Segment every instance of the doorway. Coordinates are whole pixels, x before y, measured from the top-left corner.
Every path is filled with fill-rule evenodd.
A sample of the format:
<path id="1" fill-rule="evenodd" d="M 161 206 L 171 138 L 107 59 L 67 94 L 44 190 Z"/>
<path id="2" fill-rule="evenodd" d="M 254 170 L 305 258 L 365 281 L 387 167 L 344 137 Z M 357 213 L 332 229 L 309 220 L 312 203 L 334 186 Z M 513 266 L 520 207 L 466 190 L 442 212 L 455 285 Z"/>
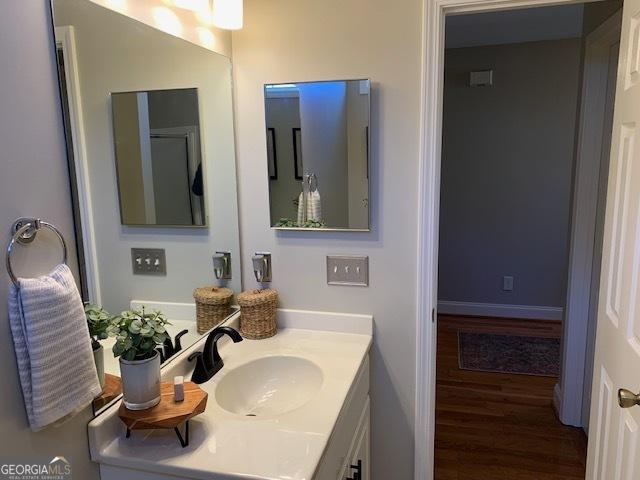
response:
<path id="1" fill-rule="evenodd" d="M 513 28 L 499 28 L 495 20 L 502 13 L 492 12 L 493 20 L 484 23 L 490 26 L 488 36 L 490 45 L 461 45 L 453 57 L 457 57 L 455 63 L 448 58 L 449 52 L 442 43 L 427 52 L 427 60 L 444 72 L 444 82 L 434 78 L 432 83 L 427 81 L 425 87 L 437 85 L 436 91 L 443 91 L 442 109 L 444 121 L 436 115 L 430 116 L 431 112 L 425 111 L 425 124 L 443 131 L 442 152 L 438 143 L 427 137 L 435 132 L 432 127 L 425 130 L 425 148 L 424 153 L 427 158 L 438 158 L 435 162 L 423 166 L 423 178 L 432 181 L 437 177 L 431 192 L 423 192 L 422 205 L 435 201 L 434 192 L 441 193 L 440 218 L 427 215 L 422 217 L 423 222 L 421 230 L 422 234 L 440 237 L 440 249 L 429 250 L 422 238 L 421 247 L 425 249 L 421 266 L 424 270 L 421 282 L 426 296 L 432 295 L 430 299 L 422 298 L 419 307 L 421 314 L 429 312 L 434 321 L 430 323 L 419 322 L 418 337 L 418 376 L 417 443 L 424 433 L 420 426 L 426 427 L 427 436 L 422 436 L 428 447 L 430 440 L 428 432 L 436 426 L 436 417 L 423 409 L 430 396 L 434 406 L 435 389 L 429 390 L 435 382 L 435 371 L 426 371 L 422 367 L 430 361 L 437 364 L 438 388 L 438 404 L 449 413 L 439 417 L 439 424 L 456 433 L 451 437 L 444 439 L 444 457 L 438 454 L 438 445 L 436 444 L 435 468 L 436 478 L 513 478 L 528 474 L 540 479 L 560 475 L 564 478 L 584 478 L 586 447 L 586 438 L 580 429 L 562 426 L 556 415 L 563 415 L 562 397 L 558 397 L 559 386 L 564 386 L 560 365 L 555 373 L 544 372 L 549 365 L 539 359 L 531 372 L 526 371 L 531 365 L 525 365 L 524 371 L 508 371 L 516 362 L 506 362 L 507 371 L 500 371 L 506 365 L 500 365 L 501 356 L 492 351 L 503 346 L 506 337 L 512 351 L 529 347 L 522 339 L 533 339 L 539 350 L 533 350 L 533 356 L 553 350 L 551 356 L 555 356 L 555 363 L 583 361 L 571 371 L 571 376 L 582 373 L 582 377 L 577 384 L 581 389 L 577 396 L 590 389 L 583 381 L 590 378 L 589 369 L 589 332 L 594 330 L 588 327 L 586 312 L 594 311 L 593 299 L 597 297 L 597 285 L 592 282 L 599 276 L 597 252 L 601 247 L 602 224 L 594 211 L 590 212 L 590 220 L 594 230 L 590 232 L 575 232 L 576 203 L 581 201 L 576 192 L 580 162 L 576 150 L 580 142 L 585 112 L 581 108 L 585 102 L 584 94 L 585 86 L 581 80 L 587 69 L 582 63 L 587 37 L 594 29 L 593 12 L 580 17 L 580 31 L 568 37 L 549 38 L 527 37 L 526 18 L 535 19 L 543 15 L 544 10 L 557 9 L 551 18 L 556 20 L 572 10 L 583 9 L 583 5 L 574 5 L 558 7 L 547 7 L 504 12 Z M 536 131 L 527 121 L 538 121 L 537 127 L 549 127 L 552 133 L 538 132 L 536 139 L 542 139 L 543 148 L 535 151 L 536 143 L 531 143 L 527 151 L 518 156 L 501 147 L 499 140 L 494 139 L 489 141 L 490 160 L 497 161 L 499 168 L 487 173 L 486 154 L 476 143 L 468 141 L 470 136 L 490 137 L 491 129 L 497 127 L 488 114 L 492 108 L 504 116 L 505 110 L 519 108 L 525 110 L 522 118 L 509 120 L 498 127 L 503 133 L 513 127 L 507 141 L 523 144 L 521 133 L 531 134 Z M 506 71 L 504 66 L 492 68 L 491 61 L 487 61 L 487 51 L 480 55 L 478 48 L 491 47 L 485 50 L 522 50 L 526 43 L 536 43 L 527 47 L 532 51 L 545 47 L 551 49 L 546 53 L 537 53 L 545 59 L 537 69 L 534 60 L 522 52 L 515 52 L 506 65 L 513 66 L 521 62 L 523 71 L 522 76 Z M 591 256 L 588 263 L 591 268 L 578 272 L 583 277 L 589 277 L 588 285 L 581 285 L 576 280 L 576 271 L 569 268 L 576 256 L 576 235 L 591 236 Z M 565 327 L 569 324 L 565 317 L 571 313 L 568 307 L 571 290 L 566 288 L 568 283 L 583 292 L 581 324 L 584 330 L 581 337 Z M 462 109 L 477 108 L 476 113 L 460 111 L 457 125 L 447 118 L 447 108 L 452 103 L 447 90 L 455 75 L 459 88 L 451 96 L 460 104 L 455 108 Z M 499 83 L 503 88 L 506 80 L 511 88 L 524 88 L 519 103 L 516 96 L 501 106 L 497 91 Z M 473 18 L 484 14 L 454 16 L 455 21 L 464 26 L 465 37 L 462 42 L 472 41 L 471 34 L 479 32 L 478 28 L 473 29 Z M 416 442 L 416 478 L 430 478 L 429 465 L 430 460 L 418 451 L 419 447 Z M 567 107 L 549 117 L 549 110 L 540 111 L 540 96 L 551 91 L 555 92 L 555 99 L 549 99 L 551 108 Z M 513 259 L 518 257 L 530 260 L 539 252 L 541 258 L 536 258 L 532 265 L 525 265 L 512 276 L 505 265 L 514 265 Z M 501 442 L 515 444 L 521 451 L 511 458 L 508 453 L 501 459 L 495 453 Z M 426 15 L 426 23 L 435 22 L 430 27 L 442 30 L 445 24 L 433 25 L 445 21 L 444 14 L 440 17 L 433 15 L 434 11 L 443 13 L 443 5 L 439 5 Z M 527 446 L 527 441 L 536 441 L 535 429 L 539 426 L 544 426 L 537 439 L 553 451 L 548 458 L 543 451 Z M 603 172 L 598 169 L 595 175 L 596 192 L 603 194 L 597 201 L 603 201 L 606 182 L 606 167 Z M 483 445 L 489 449 L 483 453 L 481 437 L 484 433 L 477 422 L 480 416 L 491 428 L 487 438 L 490 445 Z M 573 43 L 572 58 L 553 62 L 562 48 L 562 44 Z M 494 200 L 493 211 L 501 214 L 494 217 L 483 214 L 481 202 L 488 197 Z M 464 215 L 457 229 L 443 223 L 451 212 Z M 465 158 L 468 164 L 446 165 L 447 160 L 455 149 L 463 151 L 455 152 Z M 485 194 L 467 187 L 469 191 L 463 191 L 466 182 L 482 183 L 483 175 L 491 181 L 484 181 Z M 495 32 L 506 32 L 510 35 L 522 36 L 521 40 L 500 43 Z M 545 164 L 540 160 L 527 172 L 526 154 L 532 154 L 539 159 L 556 161 Z M 602 142 L 598 163 L 603 158 L 608 159 L 609 143 L 605 137 Z M 603 15 L 595 26 L 605 21 L 621 6 L 618 2 L 617 7 L 608 12 L 600 9 L 598 13 Z M 477 365 L 478 352 L 485 352 L 481 356 L 485 357 L 488 349 L 490 354 L 489 365 Z M 437 466 L 448 463 L 460 469 L 456 473 L 439 471 Z M 467 288 L 466 297 L 451 295 L 451 286 Z M 559 93 L 560 84 L 571 76 L 570 92 Z M 424 350 L 430 347 L 443 353 L 437 362 Z M 558 70 L 564 70 L 561 78 L 552 79 L 550 69 L 555 65 Z M 488 472 L 483 477 L 478 477 L 478 470 L 484 464 L 486 468 L 482 472 L 487 472 L 492 468 L 498 473 L 493 477 Z M 458 183 L 452 182 L 453 188 L 447 191 L 447 179 L 451 182 L 452 171 L 459 176 Z M 524 291 L 540 297 L 534 301 L 527 301 L 525 296 L 517 296 Z M 563 335 L 574 334 L 574 341 L 560 347 L 560 341 L 565 342 Z M 471 461 L 469 465 L 464 466 L 460 452 L 466 450 Z M 469 10 L 481 10 L 481 1 L 461 8 Z M 583 418 L 582 403 L 568 406 L 578 411 L 578 418 Z M 535 202 L 527 201 L 523 191 L 528 189 L 534 194 Z M 526 245 L 516 245 L 515 255 L 510 255 L 507 249 L 518 241 Z M 436 271 L 435 264 L 440 267 L 440 278 L 430 276 L 428 270 Z M 495 235 L 501 227 L 498 221 L 507 218 L 506 229 Z M 475 290 L 466 283 L 465 273 L 475 282 Z M 502 189 L 505 185 L 509 187 L 517 187 L 510 196 Z M 462 344 L 471 352 L 471 359 L 464 358 Z M 476 101 L 478 96 L 490 97 L 486 104 Z M 449 236 L 447 245 L 443 248 L 442 240 L 443 232 Z M 553 152 L 549 151 L 555 141 L 563 144 Z M 447 134 L 459 134 L 457 139 L 448 142 Z M 486 262 L 482 265 L 472 265 L 479 256 Z M 446 40 L 450 43 L 451 35 L 447 21 Z M 465 420 L 470 434 L 468 438 L 464 438 Z M 562 104 L 570 95 L 573 106 Z M 513 436 L 509 437 L 508 423 L 514 427 Z M 498 181 L 505 172 L 516 176 L 502 178 L 502 183 Z M 556 224 L 544 223 L 550 215 Z M 538 280 L 538 285 L 529 282 L 523 277 Z M 582 360 L 575 347 L 576 343 L 581 347 Z M 468 56 L 466 64 L 460 58 L 464 53 Z M 452 271 L 443 272 L 443 267 L 452 266 Z M 601 96 L 607 97 L 606 82 Z M 534 28 L 532 32 L 539 35 L 542 29 Z M 496 296 L 492 297 L 486 292 L 493 289 Z M 556 343 L 556 348 L 549 350 L 549 343 Z M 517 222 L 523 219 L 530 220 L 519 226 Z M 451 6 L 452 12 L 461 13 L 455 6 Z M 523 174 L 529 180 L 536 180 L 522 183 Z M 452 73 L 452 63 L 460 70 Z M 435 298 L 439 299 L 436 318 Z M 599 122 L 607 123 L 603 113 Z M 498 418 L 506 420 L 506 424 L 499 424 Z M 476 52 L 462 52 L 465 47 Z M 581 265 L 586 263 L 583 251 Z M 500 165 L 501 155 L 507 158 Z M 553 458 L 559 451 L 562 458 Z M 422 460 L 426 460 L 427 467 L 420 464 Z M 535 225 L 535 220 L 541 220 L 542 224 Z M 462 338 L 461 333 L 473 334 Z M 421 368 L 420 358 L 426 361 Z M 494 235 L 485 233 L 493 229 Z M 453 278 L 443 279 L 443 274 Z M 607 127 L 610 135 L 611 122 Z M 517 256 L 518 250 L 525 253 Z M 438 163 L 442 153 L 442 164 Z M 468 477 L 464 476 L 465 467 L 467 472 Z M 526 241 L 532 242 L 527 248 Z M 541 230 L 545 235 L 537 235 Z M 556 124 L 559 118 L 565 119 Z M 515 206 L 514 212 L 508 209 Z M 567 445 L 572 451 L 568 454 Z M 545 115 L 549 120 L 545 124 Z M 505 118 L 495 117 L 499 121 Z M 427 455 L 433 450 L 427 449 Z M 443 255 L 448 256 L 443 262 Z M 532 437 L 527 438 L 527 431 Z"/>

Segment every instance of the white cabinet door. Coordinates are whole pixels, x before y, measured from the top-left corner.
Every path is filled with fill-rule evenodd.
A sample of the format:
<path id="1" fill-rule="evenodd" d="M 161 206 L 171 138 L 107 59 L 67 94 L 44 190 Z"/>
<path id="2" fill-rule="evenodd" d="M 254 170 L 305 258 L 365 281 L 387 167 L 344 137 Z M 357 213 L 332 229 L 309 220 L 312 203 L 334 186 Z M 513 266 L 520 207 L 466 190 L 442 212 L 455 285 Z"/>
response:
<path id="1" fill-rule="evenodd" d="M 338 480 L 370 480 L 371 477 L 369 467 L 370 469 L 370 405 L 369 398 L 367 398 L 351 447 L 347 460 L 347 464 L 343 476 Z"/>
<path id="2" fill-rule="evenodd" d="M 634 480 L 640 478 L 640 442 L 637 437 L 640 426 L 640 406 L 635 406 L 637 398 L 631 396 L 619 406 L 616 393 L 619 388 L 627 388 L 637 394 L 640 382 L 640 253 L 640 0 L 625 0 L 623 8 L 622 32 L 613 125 L 612 143 L 606 207 L 595 359 L 591 411 L 589 447 L 586 480 Z"/>

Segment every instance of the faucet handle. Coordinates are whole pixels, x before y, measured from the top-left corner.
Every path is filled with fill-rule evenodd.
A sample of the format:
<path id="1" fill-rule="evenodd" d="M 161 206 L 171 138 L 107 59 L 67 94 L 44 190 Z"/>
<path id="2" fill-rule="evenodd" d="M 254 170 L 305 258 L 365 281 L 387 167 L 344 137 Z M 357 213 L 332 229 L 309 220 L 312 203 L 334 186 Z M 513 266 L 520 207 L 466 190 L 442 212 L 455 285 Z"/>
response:
<path id="1" fill-rule="evenodd" d="M 182 350 L 181 339 L 181 337 L 187 334 L 188 333 L 188 329 L 183 329 L 175 336 L 174 343 L 174 353 L 176 353 Z"/>
<path id="2" fill-rule="evenodd" d="M 199 351 L 197 351 L 188 356 L 187 360 L 190 362 L 191 362 L 196 359 L 196 363 L 202 361 L 202 357 L 203 353 Z"/>
<path id="3" fill-rule="evenodd" d="M 207 371 L 204 360 L 203 352 L 197 351 L 188 356 L 188 361 L 190 362 L 195 360 L 196 364 L 194 370 L 192 374 L 191 379 L 194 383 L 199 384 L 203 383 L 208 380 Z"/>

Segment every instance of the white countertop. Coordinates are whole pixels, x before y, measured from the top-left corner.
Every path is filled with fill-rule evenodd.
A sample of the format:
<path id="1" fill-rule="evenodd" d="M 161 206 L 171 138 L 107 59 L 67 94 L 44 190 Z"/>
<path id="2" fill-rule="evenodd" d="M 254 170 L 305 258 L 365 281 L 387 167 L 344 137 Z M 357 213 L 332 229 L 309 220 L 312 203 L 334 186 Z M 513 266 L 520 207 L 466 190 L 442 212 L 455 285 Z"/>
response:
<path id="1" fill-rule="evenodd" d="M 287 328 L 281 328 L 275 337 L 258 341 L 246 340 L 236 344 L 226 341 L 220 343 L 220 352 L 225 364 L 224 368 L 209 381 L 200 386 L 210 393 L 205 413 L 190 420 L 190 444 L 182 449 L 172 430 L 134 431 L 130 439 L 124 437 L 125 429 L 117 417 L 117 406 L 112 407 L 89 424 L 89 434 L 93 461 L 105 464 L 197 479 L 271 479 L 310 480 L 316 470 L 350 389 L 368 353 L 371 343 L 371 317 L 362 315 L 345 321 L 340 315 L 289 311 L 283 322 Z M 292 356 L 304 358 L 316 364 L 323 372 L 322 384 L 316 395 L 304 405 L 292 411 L 268 418 L 240 416 L 226 411 L 216 403 L 215 388 L 229 371 L 250 361 L 267 356 Z M 202 340 L 172 361 L 163 369 L 163 378 L 187 373 L 184 359 L 190 352 L 202 348 Z M 333 331 L 326 331 L 292 328 L 296 323 L 309 327 L 312 323 L 328 325 Z M 357 331 L 360 333 L 343 333 L 339 331 L 341 323 L 345 324 L 345 331 Z M 353 326 L 368 319 L 368 325 L 361 329 Z"/>

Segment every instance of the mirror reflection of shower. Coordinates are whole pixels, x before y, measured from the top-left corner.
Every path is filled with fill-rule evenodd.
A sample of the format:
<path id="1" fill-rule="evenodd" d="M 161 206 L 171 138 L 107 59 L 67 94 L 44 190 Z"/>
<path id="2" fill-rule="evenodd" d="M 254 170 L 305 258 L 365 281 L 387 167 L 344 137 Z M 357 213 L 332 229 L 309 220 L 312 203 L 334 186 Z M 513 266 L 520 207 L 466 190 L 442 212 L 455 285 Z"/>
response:
<path id="1" fill-rule="evenodd" d="M 204 226 L 206 222 L 199 121 L 197 88 L 145 91 L 115 93 L 111 94 L 117 171 L 122 225 Z"/>

